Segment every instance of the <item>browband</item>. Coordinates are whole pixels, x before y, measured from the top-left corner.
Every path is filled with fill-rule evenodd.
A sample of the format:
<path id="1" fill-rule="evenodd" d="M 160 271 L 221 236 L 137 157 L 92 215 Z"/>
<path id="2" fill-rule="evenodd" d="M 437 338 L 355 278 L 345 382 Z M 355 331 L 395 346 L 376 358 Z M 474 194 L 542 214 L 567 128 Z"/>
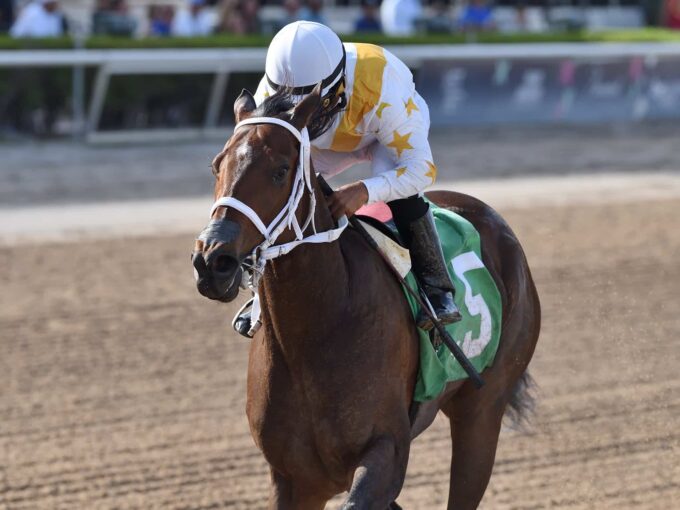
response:
<path id="1" fill-rule="evenodd" d="M 327 87 L 334 82 L 338 75 L 344 71 L 346 60 L 346 52 L 343 44 L 342 46 L 343 54 L 341 61 L 331 74 L 321 82 L 321 87 L 322 91 Z M 305 95 L 311 93 L 317 85 L 312 83 L 312 85 L 296 87 L 290 89 L 292 95 Z M 283 86 L 272 81 L 269 76 L 265 73 L 265 76 L 269 85 L 274 91 L 278 91 Z"/>

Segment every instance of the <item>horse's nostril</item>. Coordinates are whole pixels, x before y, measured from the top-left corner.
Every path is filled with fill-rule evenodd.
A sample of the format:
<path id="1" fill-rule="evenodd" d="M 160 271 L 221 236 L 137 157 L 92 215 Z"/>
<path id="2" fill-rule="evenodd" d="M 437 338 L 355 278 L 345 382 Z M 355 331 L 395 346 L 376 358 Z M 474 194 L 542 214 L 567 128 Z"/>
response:
<path id="1" fill-rule="evenodd" d="M 226 255 L 219 255 L 214 261 L 212 267 L 214 273 L 226 275 L 230 275 L 234 273 L 237 269 L 239 265 L 238 261 L 234 258 L 230 256 Z"/>

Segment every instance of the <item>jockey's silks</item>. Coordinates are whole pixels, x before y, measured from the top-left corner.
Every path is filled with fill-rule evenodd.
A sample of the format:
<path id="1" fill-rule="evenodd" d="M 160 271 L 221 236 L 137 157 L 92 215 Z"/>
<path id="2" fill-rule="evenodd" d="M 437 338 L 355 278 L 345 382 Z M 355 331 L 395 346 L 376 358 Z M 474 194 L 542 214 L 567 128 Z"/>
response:
<path id="1" fill-rule="evenodd" d="M 312 142 L 312 159 L 315 170 L 325 176 L 334 176 L 360 161 L 371 161 L 373 176 L 363 181 L 369 191 L 369 203 L 405 198 L 419 193 L 434 182 L 437 172 L 428 141 L 428 135 L 430 122 L 428 108 L 421 96 L 416 92 L 412 74 L 405 64 L 387 50 L 375 45 L 359 43 L 344 43 L 346 54 L 346 87 L 347 107 L 337 115 L 329 130 Z M 264 76 L 254 96 L 258 105 L 274 92 Z"/>

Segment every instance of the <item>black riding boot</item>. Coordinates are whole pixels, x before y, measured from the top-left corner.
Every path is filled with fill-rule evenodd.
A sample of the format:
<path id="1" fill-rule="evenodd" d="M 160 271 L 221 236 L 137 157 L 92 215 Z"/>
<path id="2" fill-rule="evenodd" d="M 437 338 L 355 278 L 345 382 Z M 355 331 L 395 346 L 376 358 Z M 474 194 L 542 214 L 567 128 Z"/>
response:
<path id="1" fill-rule="evenodd" d="M 426 212 L 416 219 L 406 222 L 395 216 L 395 222 L 400 233 L 406 242 L 410 252 L 413 271 L 429 300 L 438 318 L 444 325 L 453 323 L 461 320 L 461 315 L 453 299 L 455 290 L 447 269 L 438 234 L 435 227 L 432 213 L 427 206 Z M 418 327 L 428 331 L 434 327 L 431 319 L 421 309 L 416 320 Z M 395 212 L 391 202 L 391 209 Z"/>

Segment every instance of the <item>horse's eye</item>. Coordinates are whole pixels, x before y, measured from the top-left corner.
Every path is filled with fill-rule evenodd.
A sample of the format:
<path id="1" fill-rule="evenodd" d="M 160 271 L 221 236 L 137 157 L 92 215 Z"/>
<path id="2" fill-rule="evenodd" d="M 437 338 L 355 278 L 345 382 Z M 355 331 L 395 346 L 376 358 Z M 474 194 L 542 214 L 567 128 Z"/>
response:
<path id="1" fill-rule="evenodd" d="M 283 183 L 289 169 L 288 165 L 283 165 L 279 167 L 274 171 L 273 179 L 276 184 L 280 184 Z"/>

